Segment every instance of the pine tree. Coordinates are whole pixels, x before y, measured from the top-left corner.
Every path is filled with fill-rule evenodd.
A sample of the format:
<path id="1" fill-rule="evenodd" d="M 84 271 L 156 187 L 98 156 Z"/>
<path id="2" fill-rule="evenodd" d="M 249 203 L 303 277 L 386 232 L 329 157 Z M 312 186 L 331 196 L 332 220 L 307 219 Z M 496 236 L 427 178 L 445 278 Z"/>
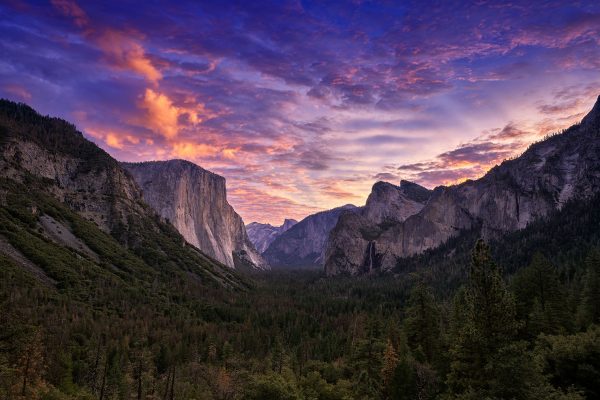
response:
<path id="1" fill-rule="evenodd" d="M 42 379 L 45 369 L 44 361 L 43 336 L 40 328 L 36 328 L 24 342 L 20 358 L 17 363 L 17 368 L 20 377 L 19 386 L 19 394 L 25 398 L 31 398 L 35 397 L 32 393 L 37 392 L 38 386 L 42 386 Z"/>
<path id="2" fill-rule="evenodd" d="M 423 283 L 419 283 L 412 291 L 409 300 L 404 323 L 404 327 L 409 345 L 414 354 L 422 353 L 428 363 L 433 363 L 434 358 L 439 352 L 440 343 L 439 310 L 430 289 L 426 287 Z"/>
<path id="3" fill-rule="evenodd" d="M 557 333 L 564 329 L 568 323 L 568 313 L 566 296 L 560 282 L 557 270 L 541 253 L 536 253 L 533 257 L 530 265 L 517 273 L 513 281 L 513 287 L 515 293 L 518 317 L 527 321 L 527 327 L 530 337 L 534 338 L 540 333 Z"/>
<path id="4" fill-rule="evenodd" d="M 351 367 L 354 372 L 353 382 L 355 389 L 359 394 L 368 398 L 376 397 L 380 391 L 381 385 L 380 375 L 382 367 L 382 355 L 386 345 L 378 337 L 379 331 L 379 327 L 376 321 L 369 321 L 367 333 L 367 337 L 356 341 L 352 352 L 351 363 Z"/>
<path id="5" fill-rule="evenodd" d="M 280 337 L 278 335 L 275 340 L 272 352 L 272 368 L 274 372 L 281 374 L 284 366 L 285 358 L 285 354 L 283 345 Z"/>
<path id="6" fill-rule="evenodd" d="M 458 396 L 473 396 L 477 398 L 519 398 L 526 383 L 519 381 L 525 378 L 518 374 L 519 361 L 526 348 L 519 343 L 515 342 L 518 326 L 514 299 L 507 290 L 500 274 L 500 270 L 492 260 L 488 246 L 480 239 L 474 247 L 468 283 L 464 292 L 464 298 L 456 301 L 456 304 L 463 308 L 455 311 L 452 344 L 450 352 L 451 366 L 448 382 L 451 394 Z"/>
<path id="7" fill-rule="evenodd" d="M 586 273 L 584 281 L 584 288 L 578 312 L 578 323 L 581 328 L 585 328 L 591 324 L 596 324 L 600 323 L 600 250 L 596 249 L 589 254 L 586 260 Z"/>
<path id="8" fill-rule="evenodd" d="M 388 398 L 396 400 L 412 400 L 418 398 L 418 393 L 417 374 L 414 365 L 414 361 L 410 359 L 410 357 L 406 355 L 402 355 L 397 365 L 389 385 L 388 392 Z"/>

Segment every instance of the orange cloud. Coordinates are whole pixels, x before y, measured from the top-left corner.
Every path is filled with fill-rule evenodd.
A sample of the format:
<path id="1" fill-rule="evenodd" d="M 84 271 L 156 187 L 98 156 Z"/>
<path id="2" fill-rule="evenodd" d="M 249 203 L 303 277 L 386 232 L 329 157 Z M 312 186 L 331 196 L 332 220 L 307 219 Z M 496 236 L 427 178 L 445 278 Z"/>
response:
<path id="1" fill-rule="evenodd" d="M 239 150 L 240 149 L 232 148 L 226 148 L 222 150 L 223 157 L 227 159 L 235 159 L 236 155 Z"/>
<path id="2" fill-rule="evenodd" d="M 126 143 L 133 144 L 140 144 L 140 139 L 134 136 L 126 134 L 122 135 L 112 132 L 108 132 L 105 136 L 104 140 L 108 146 L 119 149 L 123 149 Z"/>
<path id="3" fill-rule="evenodd" d="M 178 118 L 180 114 L 180 110 L 176 107 L 173 104 L 169 97 L 163 94 L 158 93 L 151 89 L 146 89 L 142 102 L 140 106 L 146 110 L 148 114 L 147 124 L 149 128 L 160 133 L 167 138 L 172 138 L 176 136 L 178 132 Z"/>
<path id="4" fill-rule="evenodd" d="M 200 143 L 186 142 L 179 142 L 173 144 L 171 153 L 173 157 L 191 159 L 202 157 L 211 157 L 216 155 L 221 151 L 218 147 L 207 144 Z"/>
<path id="5" fill-rule="evenodd" d="M 195 125 L 200 123 L 207 119 L 214 117 L 214 114 L 207 111 L 202 103 L 197 103 L 192 107 L 175 105 L 171 99 L 166 94 L 147 88 L 139 106 L 146 111 L 147 115 L 140 123 L 144 126 L 154 131 L 159 133 L 168 139 L 174 139 L 178 134 L 181 120 L 184 119 L 190 124 Z"/>
<path id="6" fill-rule="evenodd" d="M 131 33 L 124 33 L 120 31 L 112 29 L 94 29 L 92 22 L 85 12 L 76 2 L 68 0 L 52 0 L 52 4 L 56 8 L 64 15 L 73 18 L 75 25 L 84 30 L 83 34 L 89 38 L 97 44 L 107 57 L 109 62 L 113 65 L 117 67 L 130 70 L 143 76 L 150 81 L 155 83 L 162 78 L 161 72 L 155 67 L 147 56 L 143 47 L 138 41 L 133 38 Z"/>
<path id="7" fill-rule="evenodd" d="M 171 157 L 182 158 L 193 160 L 197 160 L 201 158 L 219 158 L 220 156 L 226 159 L 231 160 L 235 159 L 238 149 L 203 143 L 187 142 L 174 142 L 172 144 Z"/>
<path id="8" fill-rule="evenodd" d="M 109 60 L 112 64 L 124 69 L 128 69 L 140 74 L 150 81 L 155 83 L 162 78 L 161 72 L 155 68 L 145 53 L 143 46 L 135 40 L 121 32 L 108 29 L 97 38 L 97 43 L 107 56 Z"/>

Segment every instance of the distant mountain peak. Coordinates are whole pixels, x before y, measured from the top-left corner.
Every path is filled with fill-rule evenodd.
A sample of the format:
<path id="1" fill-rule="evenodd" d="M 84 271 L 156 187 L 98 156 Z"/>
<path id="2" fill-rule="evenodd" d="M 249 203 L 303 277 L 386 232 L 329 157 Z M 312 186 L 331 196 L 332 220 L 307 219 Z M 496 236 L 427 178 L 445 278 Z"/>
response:
<path id="1" fill-rule="evenodd" d="M 262 254 L 274 240 L 292 227 L 297 224 L 297 221 L 293 219 L 285 219 L 281 226 L 274 226 L 270 224 L 254 222 L 247 224 L 246 229 L 250 240 L 258 251 Z"/>

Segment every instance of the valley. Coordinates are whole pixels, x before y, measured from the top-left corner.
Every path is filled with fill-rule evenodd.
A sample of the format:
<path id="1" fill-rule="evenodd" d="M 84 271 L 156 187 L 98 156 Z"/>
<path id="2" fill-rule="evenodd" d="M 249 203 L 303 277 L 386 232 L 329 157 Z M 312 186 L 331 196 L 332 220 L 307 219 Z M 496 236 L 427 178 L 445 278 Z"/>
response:
<path id="1" fill-rule="evenodd" d="M 365 207 L 345 206 L 279 227 L 244 223 L 226 200 L 224 179 L 188 162 L 121 164 L 90 142 L 68 122 L 40 115 L 26 105 L 1 101 L 0 267 L 0 393 L 6 398 L 83 399 L 347 399 L 432 398 L 460 393 L 470 387 L 500 398 L 596 398 L 600 373 L 594 361 L 600 353 L 598 299 L 600 284 L 600 209 L 599 170 L 600 116 L 597 104 L 582 123 L 532 146 L 521 157 L 498 166 L 480 180 L 431 191 L 411 182 L 375 184 Z M 261 256 L 252 243 L 264 228 L 270 238 Z M 395 239 L 401 236 L 420 243 L 418 253 Z M 528 171 L 524 184 L 514 180 L 523 171 Z M 481 372 L 479 363 L 491 363 L 492 370 Z"/>

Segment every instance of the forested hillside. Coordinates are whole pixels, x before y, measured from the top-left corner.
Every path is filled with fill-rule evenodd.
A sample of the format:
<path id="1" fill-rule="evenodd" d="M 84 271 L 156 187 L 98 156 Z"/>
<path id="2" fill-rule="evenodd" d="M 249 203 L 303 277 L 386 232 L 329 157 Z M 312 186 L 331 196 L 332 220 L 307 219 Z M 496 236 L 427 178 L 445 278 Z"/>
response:
<path id="1" fill-rule="evenodd" d="M 48 283 L 3 256 L 2 260 L 1 391 L 6 398 L 205 399 L 378 399 L 458 397 L 463 398 L 597 398 L 599 392 L 600 322 L 598 295 L 600 284 L 600 255 L 592 250 L 571 279 L 564 276 L 540 253 L 507 284 L 483 244 L 476 245 L 466 284 L 450 298 L 444 298 L 426 285 L 418 274 L 392 280 L 389 276 L 327 279 L 317 272 L 280 272 L 255 277 L 256 288 L 243 292 L 210 292 L 208 297 L 183 294 L 182 288 L 130 286 L 126 292 L 121 285 L 97 287 L 98 279 L 89 279 L 97 290 L 81 293 Z"/>
<path id="2" fill-rule="evenodd" d="M 591 399 L 600 397 L 600 211 L 598 198 L 572 202 L 524 228 L 487 245 L 469 231 L 447 242 L 443 247 L 399 261 L 393 273 L 374 273 L 359 277 L 327 277 L 320 271 L 237 272 L 213 260 L 185 242 L 178 232 L 143 203 L 137 186 L 112 158 L 90 143 L 68 123 L 40 116 L 26 106 L 3 102 L 0 117 L 1 140 L 0 217 L 0 399 L 424 399 L 445 398 L 478 399 Z"/>

